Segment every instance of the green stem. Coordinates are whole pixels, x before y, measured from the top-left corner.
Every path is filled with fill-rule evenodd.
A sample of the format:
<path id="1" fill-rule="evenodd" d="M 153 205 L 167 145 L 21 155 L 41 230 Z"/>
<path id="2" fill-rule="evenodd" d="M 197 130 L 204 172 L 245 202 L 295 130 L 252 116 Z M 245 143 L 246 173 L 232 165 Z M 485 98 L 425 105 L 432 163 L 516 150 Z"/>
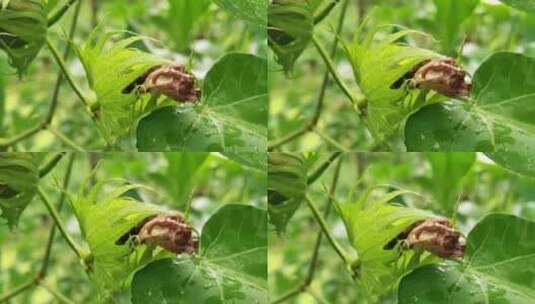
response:
<path id="1" fill-rule="evenodd" d="M 70 300 L 64 295 L 60 293 L 60 292 L 53 288 L 47 283 L 43 281 L 42 281 L 38 284 L 54 296 L 60 302 L 66 304 L 74 304 L 74 302 Z"/>
<path id="2" fill-rule="evenodd" d="M 322 112 L 327 86 L 329 82 L 329 78 L 330 72 L 326 69 L 323 79 L 316 105 L 314 115 L 307 124 L 300 129 L 291 133 L 276 141 L 272 143 L 268 146 L 268 151 L 272 151 L 285 144 L 296 139 L 313 130 L 316 126 L 318 122 Z M 347 12 L 349 1 L 345 0 L 343 3 L 334 38 L 330 52 L 330 56 L 333 60 L 336 56 L 336 52 L 338 45 L 338 37 L 341 33 Z"/>
<path id="3" fill-rule="evenodd" d="M 58 102 L 59 92 L 61 86 L 62 80 L 62 74 L 61 70 L 58 74 L 54 88 L 53 95 L 49 107 L 47 114 L 39 124 L 9 139 L 0 139 L 0 150 L 4 150 L 8 147 L 13 145 L 34 135 L 46 128 L 52 121 L 55 114 Z M 80 10 L 80 2 L 76 8 L 72 21 L 69 32 L 69 40 L 73 39 L 77 24 Z M 69 42 L 64 49 L 63 58 L 66 60 L 68 57 L 71 49 L 71 45 Z"/>
<path id="4" fill-rule="evenodd" d="M 55 238 L 56 230 L 56 225 L 53 225 L 50 229 L 49 237 L 43 258 L 43 262 L 40 270 L 37 276 L 42 279 L 46 276 L 47 268 L 48 270 L 48 265 L 52 248 L 53 242 Z M 65 174 L 63 182 L 63 187 L 58 201 L 57 208 L 58 212 L 61 211 L 66 196 L 66 192 L 70 182 L 73 165 L 75 156 L 74 154 L 70 154 L 69 160 Z"/>
<path id="5" fill-rule="evenodd" d="M 342 152 L 337 151 L 339 152 L 332 152 L 328 158 L 327 160 L 320 164 L 314 172 L 309 175 L 307 181 L 307 185 L 310 185 L 315 182 L 318 178 L 322 176 L 322 175 L 326 170 L 342 153 Z"/>
<path id="6" fill-rule="evenodd" d="M 327 239 L 335 251 L 347 266 L 352 264 L 348 255 L 342 248 L 334 238 L 330 232 L 327 225 L 325 220 L 315 205 L 308 196 L 305 197 L 305 201 L 311 210 L 314 216 L 318 222 L 321 228 Z"/>
<path id="7" fill-rule="evenodd" d="M 85 149 L 81 147 L 73 141 L 68 138 L 63 134 L 61 132 L 54 128 L 49 126 L 47 129 L 49 131 L 53 134 L 61 141 L 75 151 L 80 152 L 85 152 Z"/>
<path id="8" fill-rule="evenodd" d="M 340 150 L 344 152 L 349 152 L 349 150 L 332 138 L 316 129 L 314 131 L 315 135 L 316 134 L 324 140 L 328 142 L 329 144 L 338 150 Z"/>
<path id="9" fill-rule="evenodd" d="M 38 284 L 38 280 L 37 278 L 33 278 L 33 279 L 27 282 L 10 292 L 2 296 L 0 296 L 0 303 L 5 303 L 9 301 L 11 299 L 15 297 L 25 291 L 31 288 L 32 288 Z"/>
<path id="10" fill-rule="evenodd" d="M 350 91 L 350 90 L 340 77 L 334 66 L 334 64 L 327 54 L 325 50 L 315 36 L 313 36 L 312 41 L 314 45 L 320 54 L 328 69 L 336 83 L 343 92 L 349 99 L 353 105 L 358 106 L 358 102 Z M 359 109 L 361 108 L 357 107 Z"/>
<path id="11" fill-rule="evenodd" d="M 314 18 L 314 25 L 318 24 L 319 23 L 325 19 L 330 13 L 335 6 L 339 3 L 339 0 L 333 0 L 315 17 Z"/>
<path id="12" fill-rule="evenodd" d="M 47 37 L 46 41 L 47 45 L 60 68 L 64 76 L 71 87 L 75 93 L 79 98 L 82 102 L 87 110 L 93 117 L 94 114 L 90 111 L 91 107 L 89 102 L 83 94 L 81 90 L 75 82 L 73 78 L 69 72 L 63 59 L 60 57 L 58 51 Z"/>
<path id="13" fill-rule="evenodd" d="M 53 25 L 62 18 L 62 17 L 67 11 L 77 0 L 70 0 L 66 3 L 52 15 L 52 16 L 48 18 L 47 22 L 47 26 L 50 27 Z"/>
<path id="14" fill-rule="evenodd" d="M 82 250 L 79 246 L 72 238 L 68 233 L 64 225 L 59 216 L 58 212 L 55 208 L 50 202 L 46 195 L 39 186 L 38 189 L 38 194 L 43 202 L 47 208 L 60 232 L 71 248 L 81 260 L 85 257 Z"/>
<path id="15" fill-rule="evenodd" d="M 311 259 L 309 266 L 308 272 L 302 284 L 295 288 L 290 290 L 280 297 L 272 302 L 271 304 L 281 303 L 294 297 L 307 290 L 311 283 L 313 279 L 317 262 L 319 255 L 319 250 L 322 240 L 323 232 L 320 230 L 317 235 L 316 240 Z M 341 160 L 339 160 L 336 167 L 328 197 L 327 202 L 326 208 L 324 212 L 324 217 L 327 218 L 330 212 L 332 199 L 334 195 L 338 181 L 341 165 Z"/>
<path id="16" fill-rule="evenodd" d="M 50 171 L 52 171 L 59 162 L 63 157 L 65 154 L 65 152 L 58 152 L 43 165 L 39 170 L 39 177 L 42 178 L 46 176 Z"/>

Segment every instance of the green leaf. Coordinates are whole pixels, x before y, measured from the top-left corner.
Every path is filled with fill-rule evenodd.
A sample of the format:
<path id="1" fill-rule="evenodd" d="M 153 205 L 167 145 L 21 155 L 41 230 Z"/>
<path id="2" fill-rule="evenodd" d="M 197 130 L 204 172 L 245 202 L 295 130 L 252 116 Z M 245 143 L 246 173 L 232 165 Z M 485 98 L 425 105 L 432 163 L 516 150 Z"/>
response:
<path id="1" fill-rule="evenodd" d="M 221 154 L 226 157 L 242 165 L 255 169 L 264 173 L 267 167 L 267 156 L 265 152 L 238 152 L 228 151 Z"/>
<path id="2" fill-rule="evenodd" d="M 171 39 L 175 46 L 176 50 L 181 51 L 188 49 L 196 31 L 197 31 L 203 16 L 209 11 L 209 7 L 212 2 L 211 0 L 168 0 L 168 8 L 162 17 L 160 15 L 152 17 L 152 21 L 158 25 L 167 35 Z"/>
<path id="3" fill-rule="evenodd" d="M 214 2 L 222 8 L 226 10 L 237 17 L 252 23 L 258 26 L 265 28 L 267 21 L 267 0 L 242 0 L 238 1 L 232 0 L 214 0 Z"/>
<path id="4" fill-rule="evenodd" d="M 116 290 L 120 289 L 130 274 L 141 266 L 155 259 L 156 255 L 147 254 L 145 258 L 139 259 L 138 256 L 143 256 L 148 249 L 145 245 L 136 246 L 132 254 L 128 244 L 116 245 L 116 241 L 127 232 L 148 216 L 165 213 L 161 208 L 147 203 L 143 203 L 131 197 L 125 196 L 128 191 L 140 187 L 122 181 L 112 184 L 108 181 L 98 183 L 88 194 L 82 193 L 72 202 L 73 210 L 78 220 L 82 234 L 90 249 L 90 257 L 85 259 L 90 266 L 90 276 L 97 286 L 102 299 L 109 299 Z M 111 186 L 111 191 L 102 193 L 103 186 Z"/>
<path id="5" fill-rule="evenodd" d="M 175 260 L 168 259 L 155 262 L 148 265 L 136 273 L 131 285 L 133 304 L 170 303 L 268 303 L 267 282 L 267 243 L 266 212 L 251 206 L 241 205 L 226 205 L 219 209 L 204 225 L 201 236 L 200 250 L 198 256 L 180 256 Z"/>
<path id="6" fill-rule="evenodd" d="M 499 0 L 502 2 L 510 6 L 530 13 L 535 14 L 535 1 L 533 0 Z"/>
<path id="7" fill-rule="evenodd" d="M 258 153 L 267 149 L 267 85 L 266 81 L 267 65 L 265 60 L 253 55 L 236 53 L 232 53 L 224 56 L 210 69 L 203 84 L 202 101 L 195 105 L 180 105 L 176 107 L 166 107 L 155 110 L 140 121 L 137 130 L 137 146 L 140 151 L 205 151 L 237 153 Z"/>
<path id="8" fill-rule="evenodd" d="M 336 207 L 345 225 L 349 240 L 358 253 L 360 264 L 360 278 L 359 282 L 362 286 L 368 297 L 385 293 L 394 286 L 398 279 L 410 270 L 412 266 L 408 262 L 414 255 L 414 251 L 405 251 L 401 252 L 395 248 L 389 250 L 384 248 L 388 243 L 413 224 L 419 221 L 436 217 L 431 213 L 423 210 L 401 206 L 390 201 L 398 196 L 410 192 L 403 190 L 394 191 L 375 198 L 369 196 L 376 187 L 371 187 L 355 202 L 337 203 Z"/>
<path id="9" fill-rule="evenodd" d="M 434 0 L 436 11 L 435 22 L 442 47 L 449 55 L 456 55 L 456 51 L 460 42 L 460 38 L 462 38 L 460 28 L 462 24 L 467 18 L 471 16 L 474 10 L 478 4 L 480 0 L 465 0 L 461 1 L 455 0 Z"/>
<path id="10" fill-rule="evenodd" d="M 397 133 L 400 127 L 411 113 L 428 103 L 419 90 L 413 90 L 409 95 L 403 86 L 396 89 L 390 87 L 418 64 L 426 60 L 443 57 L 432 51 L 418 48 L 395 42 L 414 31 L 404 30 L 388 35 L 380 41 L 374 42 L 374 37 L 380 28 L 373 28 L 363 38 L 359 32 L 363 29 L 358 30 L 352 43 L 345 43 L 346 52 L 351 62 L 356 80 L 368 100 L 366 121 L 371 132 L 379 142 L 383 142 Z"/>
<path id="11" fill-rule="evenodd" d="M 301 204 L 307 189 L 307 169 L 305 161 L 301 155 L 289 153 L 270 152 L 268 156 L 268 210 L 270 223 L 274 225 L 278 233 L 284 233 L 287 224 Z"/>
<path id="12" fill-rule="evenodd" d="M 3 49 L 8 55 L 10 59 L 10 64 L 18 70 L 19 75 L 22 75 L 36 56 L 44 44 L 46 39 L 47 31 L 46 9 L 41 0 L 10 0 L 6 8 L 0 8 L 0 49 Z"/>
<path id="13" fill-rule="evenodd" d="M 432 167 L 432 191 L 437 201 L 442 207 L 443 210 L 449 213 L 454 210 L 464 176 L 468 173 L 475 161 L 476 157 L 475 153 L 471 152 L 463 152 L 435 153 L 431 152 L 425 154 Z"/>
<path id="14" fill-rule="evenodd" d="M 295 63 L 312 39 L 314 24 L 313 8 L 309 1 L 295 0 L 275 0 L 268 6 L 268 13 L 269 17 L 268 26 L 268 44 L 275 54 L 277 58 L 277 62 L 283 66 L 286 72 L 291 71 Z"/>
<path id="15" fill-rule="evenodd" d="M 486 217 L 474 227 L 468 236 L 465 257 L 463 263 L 456 263 L 450 262 L 437 265 L 430 265 L 417 269 L 401 280 L 399 290 L 399 304 L 418 303 L 487 303 L 491 304 L 506 303 L 526 304 L 535 302 L 535 234 L 529 232 L 535 230 L 535 223 L 512 215 L 498 214 L 493 214 Z"/>
<path id="16" fill-rule="evenodd" d="M 533 118 L 535 114 L 535 59 L 519 54 L 503 52 L 492 54 L 479 68 L 474 75 L 470 102 L 455 100 L 426 107 L 411 116 L 405 127 L 405 143 L 408 151 L 473 151 L 486 152 L 488 156 L 506 168 L 535 177 L 535 122 Z"/>
<path id="17" fill-rule="evenodd" d="M 142 39 L 139 35 L 114 41 L 106 48 L 106 44 L 110 42 L 111 38 L 119 33 L 110 32 L 101 34 L 98 38 L 96 37 L 100 29 L 95 29 L 85 43 L 81 48 L 77 48 L 79 56 L 84 66 L 89 82 L 90 87 L 94 91 L 100 106 L 95 112 L 104 135 L 109 141 L 114 142 L 120 136 L 126 135 L 145 110 L 145 106 L 148 101 L 148 96 L 140 100 L 136 94 L 123 94 L 122 90 L 150 68 L 156 65 L 167 63 L 169 61 L 128 46 Z"/>
<path id="18" fill-rule="evenodd" d="M 2 212 L 1 217 L 7 220 L 10 228 L 14 228 L 17 224 L 21 215 L 24 210 L 33 199 L 37 191 L 37 186 L 39 179 L 39 171 L 36 160 L 33 154 L 29 153 L 0 153 L 0 209 Z"/>
<path id="19" fill-rule="evenodd" d="M 184 210 L 189 200 L 196 185 L 199 176 L 210 153 L 163 153 L 167 161 L 167 170 L 163 173 L 157 173 L 151 176 L 155 180 L 167 191 L 174 201 L 172 205 L 176 206 L 180 209 Z"/>

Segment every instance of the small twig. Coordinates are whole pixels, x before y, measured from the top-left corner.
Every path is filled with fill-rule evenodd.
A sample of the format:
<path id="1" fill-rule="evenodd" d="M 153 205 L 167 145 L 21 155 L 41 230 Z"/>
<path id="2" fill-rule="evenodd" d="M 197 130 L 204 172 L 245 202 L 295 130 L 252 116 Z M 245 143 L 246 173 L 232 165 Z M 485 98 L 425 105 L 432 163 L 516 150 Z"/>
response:
<path id="1" fill-rule="evenodd" d="M 47 45 L 60 68 L 64 76 L 71 87 L 75 93 L 83 103 L 85 107 L 92 117 L 94 116 L 93 112 L 90 110 L 91 108 L 90 104 L 86 98 L 83 94 L 81 90 L 75 82 L 73 78 L 67 68 L 65 61 L 60 57 L 58 51 L 47 37 L 46 41 Z"/>
<path id="2" fill-rule="evenodd" d="M 38 283 L 38 278 L 34 278 L 10 292 L 2 296 L 0 296 L 0 303 L 4 303 L 15 297 L 28 289 L 35 287 Z"/>
<path id="3" fill-rule="evenodd" d="M 72 238 L 68 233 L 65 226 L 61 220 L 59 216 L 58 212 L 55 208 L 50 202 L 46 195 L 39 186 L 37 192 L 43 202 L 47 208 L 60 232 L 71 248 L 79 258 L 83 260 L 85 255 L 84 255 L 83 251 L 80 247 Z"/>
<path id="4" fill-rule="evenodd" d="M 321 138 L 326 141 L 332 146 L 338 150 L 345 152 L 349 152 L 349 149 L 348 149 L 338 142 L 322 132 L 318 131 L 320 130 L 315 129 L 314 132 L 316 134 Z"/>
<path id="5" fill-rule="evenodd" d="M 77 0 L 70 0 L 66 3 L 59 9 L 49 18 L 47 20 L 47 26 L 50 27 L 60 20 L 67 11 Z"/>
<path id="6" fill-rule="evenodd" d="M 70 300 L 64 295 L 62 294 L 58 291 L 53 288 L 47 283 L 45 281 L 41 281 L 40 283 L 39 281 L 39 286 L 40 286 L 46 290 L 50 293 L 58 300 L 62 303 L 67 304 L 74 304 L 74 302 Z"/>
<path id="7" fill-rule="evenodd" d="M 318 24 L 326 18 L 337 4 L 338 4 L 340 0 L 333 0 L 315 17 L 314 18 L 314 25 Z"/>
<path id="8" fill-rule="evenodd" d="M 42 279 L 46 276 L 49 261 L 53 243 L 55 237 L 56 229 L 56 225 L 52 225 L 50 229 L 49 237 L 43 258 L 43 262 L 40 270 L 37 276 Z M 66 189 L 68 188 L 70 181 L 75 155 L 70 153 L 69 161 L 67 167 L 67 168 L 63 182 L 63 189 L 61 189 L 61 193 L 58 201 L 57 208 L 58 212 L 61 211 L 66 195 Z"/>
<path id="9" fill-rule="evenodd" d="M 74 151 L 81 152 L 85 152 L 85 149 L 81 147 L 73 141 L 68 138 L 58 130 L 50 126 L 46 129 L 49 131 L 53 134 L 61 141 L 66 145 L 73 149 Z"/>
<path id="10" fill-rule="evenodd" d="M 322 230 L 332 247 L 342 260 L 343 260 L 345 264 L 349 266 L 352 264 L 348 255 L 342 248 L 335 239 L 330 232 L 325 220 L 315 205 L 308 196 L 305 197 L 305 201 L 311 210 L 314 216 L 318 222 Z"/>
<path id="11" fill-rule="evenodd" d="M 319 53 L 336 83 L 343 92 L 351 102 L 354 105 L 358 105 L 358 101 L 353 95 L 350 90 L 340 77 L 334 66 L 334 64 L 327 54 L 327 53 L 321 44 L 314 35 L 311 40 Z M 355 107 L 360 111 L 360 107 Z"/>
<path id="12" fill-rule="evenodd" d="M 48 174 L 51 170 L 53 170 L 65 154 L 65 152 L 60 152 L 58 153 L 57 153 L 42 166 L 39 169 L 39 177 L 42 178 Z"/>
<path id="13" fill-rule="evenodd" d="M 309 175 L 307 180 L 307 184 L 310 185 L 315 182 L 318 178 L 322 176 L 322 175 L 326 170 L 342 153 L 343 152 L 333 152 L 328 158 L 327 160 L 320 164 L 314 172 Z"/>

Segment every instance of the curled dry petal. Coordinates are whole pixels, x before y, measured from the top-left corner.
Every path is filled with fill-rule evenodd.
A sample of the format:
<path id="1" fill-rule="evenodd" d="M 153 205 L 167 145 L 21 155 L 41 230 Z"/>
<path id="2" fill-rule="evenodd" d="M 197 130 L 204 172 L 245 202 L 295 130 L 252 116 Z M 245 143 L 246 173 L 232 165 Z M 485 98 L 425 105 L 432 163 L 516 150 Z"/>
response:
<path id="1" fill-rule="evenodd" d="M 433 254 L 443 258 L 454 258 L 463 256 L 465 248 L 465 240 L 462 238 L 461 233 L 455 230 L 447 219 L 429 219 L 412 226 L 405 241 L 408 243 L 409 248 L 419 247 Z"/>
<path id="2" fill-rule="evenodd" d="M 129 238 L 136 235 L 140 244 L 159 246 L 169 251 L 179 254 L 185 253 L 192 254 L 196 252 L 198 247 L 198 237 L 194 235 L 192 226 L 186 222 L 182 214 L 178 213 L 151 216 L 146 218 L 119 239 L 117 240 L 116 245 L 123 245 Z"/>
<path id="3" fill-rule="evenodd" d="M 162 94 L 178 102 L 194 102 L 199 100 L 201 93 L 200 88 L 197 86 L 195 77 L 181 65 L 177 64 L 169 64 L 165 65 L 159 65 L 152 67 L 123 89 L 123 94 L 129 94 L 136 88 L 143 92 L 149 92 L 155 94 Z"/>
<path id="4" fill-rule="evenodd" d="M 463 97 L 468 96 L 471 89 L 471 84 L 467 72 L 457 65 L 457 63 L 452 58 L 445 58 L 447 59 L 432 60 L 426 61 L 416 66 L 416 70 L 410 81 L 411 86 L 417 88 L 421 88 L 435 91 L 446 96 L 453 97 Z"/>

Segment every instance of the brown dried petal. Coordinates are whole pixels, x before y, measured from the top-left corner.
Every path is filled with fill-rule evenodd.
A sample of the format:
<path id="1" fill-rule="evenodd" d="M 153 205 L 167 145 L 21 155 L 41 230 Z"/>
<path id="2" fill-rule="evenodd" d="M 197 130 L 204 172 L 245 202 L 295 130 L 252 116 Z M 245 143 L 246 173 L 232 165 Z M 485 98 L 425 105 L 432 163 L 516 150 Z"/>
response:
<path id="1" fill-rule="evenodd" d="M 460 233 L 453 228 L 450 222 L 446 219 L 430 219 L 420 223 L 410 231 L 406 239 L 406 241 L 410 248 L 421 248 L 433 254 L 443 258 L 454 258 L 464 256 L 465 243 Z"/>
<path id="2" fill-rule="evenodd" d="M 195 77 L 181 65 L 175 64 L 170 64 L 166 65 L 159 65 L 152 67 L 123 89 L 123 94 L 129 94 L 137 87 L 142 87 L 145 92 L 160 94 L 162 94 L 178 102 L 194 102 L 199 100 L 201 93 L 200 88 L 197 86 Z"/>
<path id="3" fill-rule="evenodd" d="M 198 244 L 197 238 L 193 236 L 193 230 L 192 226 L 186 223 L 182 215 L 158 215 L 147 222 L 143 225 L 138 234 L 140 242 L 146 244 L 159 246 L 167 250 L 178 254 L 185 253 L 192 254 L 197 250 Z"/>
<path id="4" fill-rule="evenodd" d="M 418 88 L 422 88 L 435 91 L 446 96 L 453 97 L 461 97 L 468 96 L 471 89 L 471 84 L 468 79 L 467 72 L 457 65 L 455 61 L 450 58 L 445 58 L 447 59 L 432 60 L 418 68 L 410 82 L 413 87 Z"/>

